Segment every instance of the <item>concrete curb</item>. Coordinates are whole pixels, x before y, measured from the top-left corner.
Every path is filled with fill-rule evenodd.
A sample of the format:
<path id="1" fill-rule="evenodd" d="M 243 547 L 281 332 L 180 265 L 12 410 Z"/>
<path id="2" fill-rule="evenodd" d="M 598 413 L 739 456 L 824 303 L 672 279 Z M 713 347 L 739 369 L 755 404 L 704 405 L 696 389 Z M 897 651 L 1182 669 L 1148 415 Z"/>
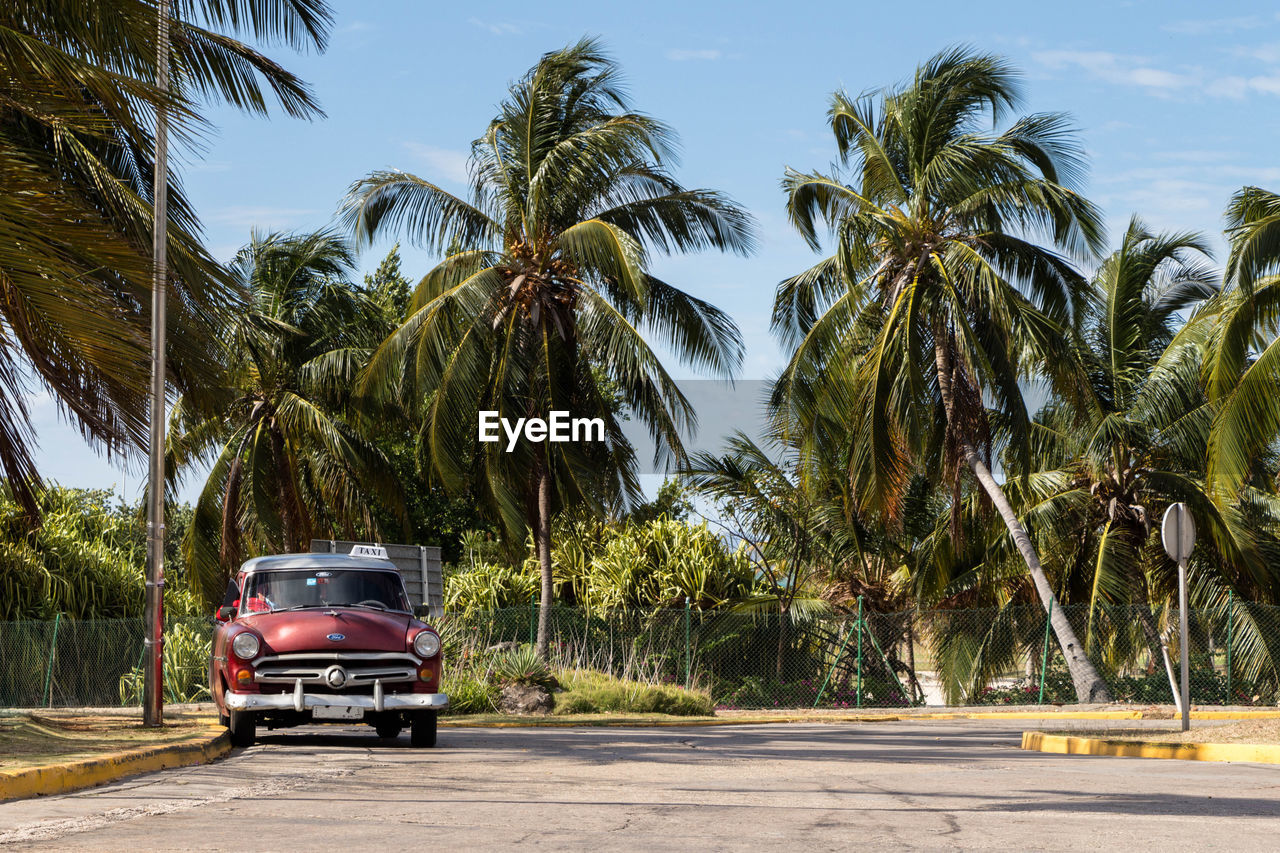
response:
<path id="1" fill-rule="evenodd" d="M 1280 764 L 1280 745 L 1236 744 L 1168 743 L 1149 741 L 1125 741 L 1054 735 L 1030 731 L 1023 733 L 1021 748 L 1025 750 L 1061 754 L 1170 759 L 1223 762 L 1246 762 L 1272 764 Z"/>
<path id="2" fill-rule="evenodd" d="M 228 731 L 223 726 L 210 726 L 206 734 L 178 743 L 118 752 L 75 761 L 0 772 L 0 801 L 19 799 L 63 793 L 102 784 L 142 773 L 211 762 L 228 754 L 231 748 Z"/>

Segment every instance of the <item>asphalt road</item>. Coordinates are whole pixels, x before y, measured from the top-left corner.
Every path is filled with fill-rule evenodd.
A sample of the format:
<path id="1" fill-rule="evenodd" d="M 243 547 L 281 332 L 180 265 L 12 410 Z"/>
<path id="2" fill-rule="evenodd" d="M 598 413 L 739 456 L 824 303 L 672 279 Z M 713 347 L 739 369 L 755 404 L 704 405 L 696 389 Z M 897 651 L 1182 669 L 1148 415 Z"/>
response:
<path id="1" fill-rule="evenodd" d="M 1280 766 L 1044 755 L 1016 749 L 1025 722 L 952 721 L 630 729 L 442 729 L 436 750 L 412 750 L 406 737 L 385 745 L 365 730 L 317 728 L 273 736 L 214 765 L 161 772 L 81 793 L 0 805 L 0 842 L 15 849 L 110 850 L 504 849 L 517 846 L 564 850 L 806 849 L 975 849 L 1275 850 L 1280 843 Z"/>

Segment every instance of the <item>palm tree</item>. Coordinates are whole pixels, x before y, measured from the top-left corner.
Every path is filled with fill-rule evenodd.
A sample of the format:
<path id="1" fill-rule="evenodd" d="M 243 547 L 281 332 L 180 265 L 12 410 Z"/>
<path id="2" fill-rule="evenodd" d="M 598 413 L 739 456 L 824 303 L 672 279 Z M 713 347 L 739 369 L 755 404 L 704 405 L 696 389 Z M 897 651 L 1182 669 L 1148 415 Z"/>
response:
<path id="1" fill-rule="evenodd" d="M 656 333 L 683 361 L 725 377 L 737 368 L 743 353 L 736 326 L 723 312 L 650 274 L 649 251 L 682 252 L 712 247 L 746 253 L 753 244 L 748 216 L 717 192 L 683 189 L 668 172 L 675 136 L 663 123 L 629 109 L 616 66 L 591 39 L 544 56 L 513 88 L 484 134 L 472 144 L 470 198 L 465 201 L 423 178 L 401 172 L 374 172 L 352 186 L 345 217 L 361 241 L 393 228 L 446 257 L 418 284 L 406 322 L 377 350 L 361 387 L 365 394 L 401 401 L 420 416 L 428 457 L 425 467 L 453 490 L 478 481 L 517 542 L 532 528 L 543 579 L 537 649 L 545 656 L 549 609 L 554 596 L 549 525 L 557 506 L 631 498 L 638 494 L 634 454 L 601 381 L 617 388 L 631 413 L 653 434 L 662 455 L 682 459 L 681 431 L 694 422 L 694 413 L 641 333 Z M 476 411 L 490 410 L 505 418 L 544 417 L 554 409 L 605 421 L 606 442 L 523 443 L 512 452 L 477 441 Z"/>
<path id="2" fill-rule="evenodd" d="M 1261 485 L 1257 460 L 1274 447 L 1280 430 L 1280 398 L 1276 393 L 1280 369 L 1280 195 L 1257 187 L 1245 187 L 1234 195 L 1226 213 L 1231 246 L 1227 267 L 1227 289 L 1206 369 L 1207 392 L 1217 408 L 1209 441 L 1209 477 L 1221 501 L 1230 501 L 1248 484 Z"/>
<path id="3" fill-rule="evenodd" d="M 220 406 L 192 406 L 185 397 L 178 400 L 172 413 L 169 455 L 176 476 L 212 461 L 184 546 L 191 584 L 207 600 L 217 600 L 246 550 L 260 553 L 305 551 L 312 535 L 381 538 L 370 502 L 377 502 L 403 521 L 405 507 L 400 486 L 384 454 L 355 428 L 346 407 L 357 372 L 396 323 L 377 297 L 349 283 L 354 261 L 345 242 L 328 232 L 300 236 L 258 235 L 238 255 L 232 269 L 248 297 L 248 308 L 224 333 L 229 384 L 218 392 Z"/>
<path id="4" fill-rule="evenodd" d="M 835 232 L 836 252 L 813 268 L 778 285 L 774 326 L 796 351 L 774 390 L 774 406 L 808 425 L 835 410 L 845 418 L 853 486 L 862 508 L 894 521 L 914 474 L 922 469 L 949 483 L 957 513 L 967 470 L 998 511 L 1025 562 L 1066 657 L 1080 701 L 1104 701 L 1110 694 L 1063 615 L 1027 533 L 990 469 L 990 404 L 1010 426 L 1015 463 L 1028 461 L 1028 419 L 1018 382 L 1031 370 L 1054 367 L 1083 295 L 1085 281 L 1062 255 L 1037 243 L 1043 237 L 1059 250 L 1079 254 L 1100 249 L 1103 237 L 1097 210 L 1073 189 L 1082 174 L 1082 157 L 1065 116 L 1034 113 L 1000 127 L 1019 100 L 1018 76 L 1004 60 L 955 47 L 921 65 L 909 85 L 851 97 L 837 92 L 829 115 L 840 153 L 853 178 L 788 170 L 784 182 L 791 221 L 814 249 L 819 247 L 817 224 L 822 221 Z"/>
<path id="5" fill-rule="evenodd" d="M 827 523 L 833 506 L 807 487 L 809 483 L 794 474 L 794 460 L 776 461 L 750 437 L 740 432 L 729 438 L 727 452 L 719 456 L 704 451 L 692 457 L 684 473 L 692 487 L 716 502 L 721 525 L 745 546 L 745 552 L 768 592 L 737 603 L 734 610 L 778 613 L 779 621 L 775 674 L 780 680 L 783 676 L 784 650 L 788 642 L 787 623 L 794 606 L 804 614 L 830 612 L 828 603 L 812 595 L 814 582 L 830 562 L 823 559 L 839 539 Z"/>
<path id="6" fill-rule="evenodd" d="M 1062 578 L 1088 601 L 1086 649 L 1095 654 L 1109 636 L 1119 657 L 1133 655 L 1124 638 L 1135 614 L 1153 663 L 1161 659 L 1161 640 L 1151 605 L 1176 603 L 1176 568 L 1163 552 L 1157 520 L 1170 503 L 1186 502 L 1200 521 L 1204 537 L 1191 569 L 1191 584 L 1200 604 L 1220 611 L 1226 607 L 1228 589 L 1249 598 L 1260 591 L 1252 581 L 1271 577 L 1259 546 L 1267 536 L 1258 523 L 1258 511 L 1269 515 L 1264 495 L 1249 495 L 1245 501 L 1219 506 L 1205 480 L 1205 462 L 1212 412 L 1199 379 L 1219 303 L 1217 273 L 1194 255 L 1207 253 L 1206 243 L 1194 234 L 1154 234 L 1134 217 L 1119 248 L 1101 264 L 1095 279 L 1097 298 L 1084 327 L 1082 359 L 1088 379 L 1075 401 L 1049 403 L 1033 425 L 1033 470 L 1026 490 L 1015 487 L 1013 499 Z M 1120 619 L 1104 619 L 1104 605 L 1121 605 Z M 1196 316 L 1183 326 L 1180 314 L 1194 310 Z"/>
<path id="7" fill-rule="evenodd" d="M 248 4 L 235 0 L 189 0 L 179 3 L 173 38 L 174 89 L 168 95 L 155 87 L 156 5 L 146 0 L 108 0 L 94 3 L 7 3 L 0 11 L 0 273 L 0 468 L 15 497 L 34 518 L 39 477 L 33 458 L 34 439 L 24 398 L 29 383 L 51 393 L 88 440 L 112 454 L 129 454 L 146 443 L 151 226 L 152 130 L 156 111 L 166 108 L 180 140 L 191 141 L 204 130 L 196 100 L 218 99 L 253 112 L 265 112 L 269 89 L 291 115 L 314 116 L 319 111 L 305 85 L 266 57 L 219 30 L 302 45 L 323 46 L 330 20 L 326 5 L 316 0 L 285 0 Z M 227 275 L 199 244 L 196 214 L 175 182 L 170 188 L 169 256 L 171 260 L 171 380 L 188 393 L 215 369 L 208 344 L 237 297 Z"/>

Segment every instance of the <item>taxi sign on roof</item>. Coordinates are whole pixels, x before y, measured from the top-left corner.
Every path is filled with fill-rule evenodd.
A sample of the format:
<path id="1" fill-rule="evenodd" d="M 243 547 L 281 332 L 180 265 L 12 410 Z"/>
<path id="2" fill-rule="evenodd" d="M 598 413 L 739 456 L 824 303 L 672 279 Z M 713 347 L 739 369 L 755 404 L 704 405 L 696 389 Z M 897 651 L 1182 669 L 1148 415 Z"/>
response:
<path id="1" fill-rule="evenodd" d="M 378 545 L 371 545 L 357 544 L 350 550 L 349 555 L 355 557 L 363 557 L 381 559 L 385 560 L 389 559 L 387 551 L 385 547 Z"/>

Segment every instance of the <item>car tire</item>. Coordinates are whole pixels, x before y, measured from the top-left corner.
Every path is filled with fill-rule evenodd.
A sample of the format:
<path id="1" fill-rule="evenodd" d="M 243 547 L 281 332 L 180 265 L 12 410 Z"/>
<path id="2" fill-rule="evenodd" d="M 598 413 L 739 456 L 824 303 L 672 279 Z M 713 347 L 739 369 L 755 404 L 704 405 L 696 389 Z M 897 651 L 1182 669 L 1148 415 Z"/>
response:
<path id="1" fill-rule="evenodd" d="M 256 737 L 256 719 L 253 711 L 245 711 L 231 710 L 229 714 L 229 721 L 228 726 L 231 744 L 236 747 L 248 747 L 254 744 Z"/>
<path id="2" fill-rule="evenodd" d="M 411 726 L 411 745 L 416 748 L 426 748 L 435 747 L 437 740 L 437 713 L 433 711 L 424 711 L 413 714 Z"/>
<path id="3" fill-rule="evenodd" d="M 398 720 L 393 722 L 383 722 L 375 725 L 375 730 L 379 738 L 389 740 L 397 738 L 402 730 L 402 726 Z"/>

